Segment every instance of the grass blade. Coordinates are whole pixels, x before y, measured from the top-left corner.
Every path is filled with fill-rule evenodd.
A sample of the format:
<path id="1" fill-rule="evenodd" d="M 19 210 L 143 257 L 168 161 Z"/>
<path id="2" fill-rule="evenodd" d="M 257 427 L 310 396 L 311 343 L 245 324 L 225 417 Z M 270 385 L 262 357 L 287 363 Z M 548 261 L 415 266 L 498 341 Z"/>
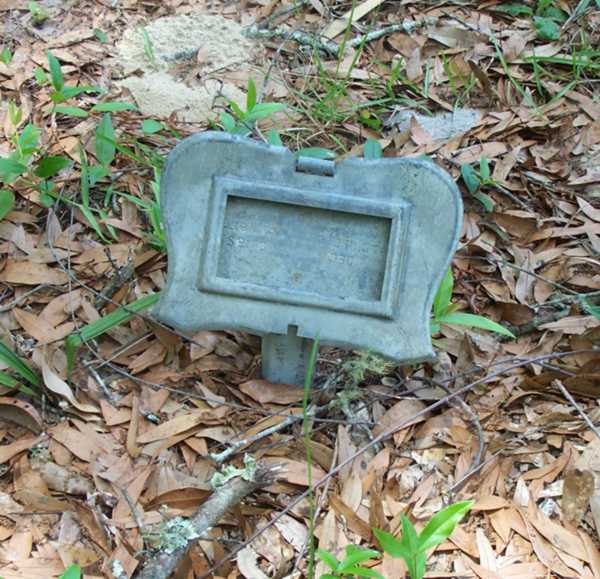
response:
<path id="1" fill-rule="evenodd" d="M 137 313 L 155 304 L 160 297 L 160 293 L 155 293 L 143 297 L 130 304 L 121 307 L 101 318 L 85 326 L 67 337 L 65 341 L 67 360 L 67 373 L 70 375 L 74 365 L 74 360 L 76 349 L 87 341 L 94 339 L 105 333 L 115 327 L 128 321 Z"/>
<path id="2" fill-rule="evenodd" d="M 516 336 L 509 330 L 498 323 L 478 315 L 457 312 L 444 315 L 435 320 L 439 323 L 454 325 L 460 325 L 477 328 L 498 333 L 511 338 L 516 339 Z"/>
<path id="3" fill-rule="evenodd" d="M 41 387 L 41 377 L 24 362 L 11 350 L 4 343 L 0 342 L 0 359 L 29 383 L 37 387 Z"/>

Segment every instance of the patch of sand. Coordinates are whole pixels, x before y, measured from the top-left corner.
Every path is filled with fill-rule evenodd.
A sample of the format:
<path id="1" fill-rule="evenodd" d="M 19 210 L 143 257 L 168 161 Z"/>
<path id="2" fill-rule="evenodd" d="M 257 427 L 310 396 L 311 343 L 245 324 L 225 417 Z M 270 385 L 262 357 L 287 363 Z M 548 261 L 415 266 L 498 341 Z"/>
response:
<path id="1" fill-rule="evenodd" d="M 234 75 L 237 80 L 251 77 L 250 69 L 258 54 L 257 45 L 243 35 L 243 28 L 237 23 L 219 16 L 199 13 L 160 18 L 145 27 L 153 47 L 154 63 L 144 50 L 144 37 L 139 27 L 126 31 L 118 46 L 119 62 L 125 73 L 131 75 L 118 83 L 129 90 L 143 113 L 150 116 L 165 117 L 175 113 L 179 120 L 189 122 L 203 122 L 215 116 L 213 109 L 216 97 L 220 95 L 242 104 L 245 97 L 244 92 L 234 84 L 227 75 Z"/>

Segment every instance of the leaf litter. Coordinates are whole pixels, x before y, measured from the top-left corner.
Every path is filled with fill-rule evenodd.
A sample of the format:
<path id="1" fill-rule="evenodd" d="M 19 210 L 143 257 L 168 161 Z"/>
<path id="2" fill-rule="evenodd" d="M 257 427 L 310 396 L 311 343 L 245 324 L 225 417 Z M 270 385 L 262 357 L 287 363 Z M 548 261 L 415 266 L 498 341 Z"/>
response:
<path id="1" fill-rule="evenodd" d="M 72 562 L 83 566 L 86 577 L 136 577 L 150 539 L 166 520 L 190 516 L 213 492 L 210 482 L 220 467 L 213 456 L 241 442 L 226 463 L 242 468 L 244 452 L 267 464 L 283 467 L 274 483 L 250 495 L 191 547 L 182 576 L 299 577 L 305 573 L 310 503 L 292 503 L 309 485 L 306 449 L 301 436 L 302 391 L 260 380 L 258 339 L 238 332 L 202 332 L 190 338 L 161 327 L 134 305 L 160 291 L 166 280 L 166 259 L 151 217 L 151 186 L 157 161 L 182 137 L 205 127 L 234 101 L 244 103 L 248 77 L 253 76 L 264 100 L 286 102 L 289 113 L 261 122 L 261 129 L 278 129 L 289 147 L 327 147 L 339 155 L 362 154 L 366 139 L 377 139 L 385 156 L 426 156 L 452 173 L 463 191 L 465 215 L 459 250 L 453 261 L 454 305 L 505 325 L 518 337 L 515 341 L 463 327 L 442 324 L 435 338 L 439 361 L 414 367 L 366 369 L 356 380 L 348 370 L 357 354 L 323 347 L 315 381 L 328 387 L 315 393 L 312 427 L 312 480 L 324 480 L 316 490 L 315 544 L 340 556 L 348 544 L 378 548 L 371 528 L 396 532 L 403 513 L 419 528 L 448 502 L 474 498 L 475 509 L 431 558 L 428 577 L 600 577 L 600 495 L 599 370 L 600 124 L 597 4 L 554 2 L 496 4 L 358 1 L 288 3 L 284 1 L 123 3 L 81 1 L 69 8 L 45 1 L 49 16 L 40 24 L 24 2 L 3 0 L 0 73 L 0 156 L 6 157 L 29 122 L 41 129 L 40 155 L 69 158 L 53 178 L 63 193 L 48 206 L 38 175 L 3 185 L 0 248 L 2 371 L 0 409 L 0 576 L 57 578 Z M 98 85 L 108 94 L 79 93 L 71 102 L 73 117 L 52 111 L 48 49 L 57 57 L 67 86 Z M 93 137 L 104 113 L 92 110 L 99 100 L 139 106 L 107 105 L 120 149 L 99 148 Z M 374 568 L 388 577 L 405 577 L 404 562 L 385 555 Z M 456 401 L 425 411 L 433 402 L 485 376 L 491 377 Z M 203 85 L 208 92 L 172 107 L 166 97 Z M 394 434 L 352 459 L 373 437 L 403 424 Z M 23 398 L 18 389 L 44 385 L 44 398 Z M 114 65 L 128 47 L 135 58 L 119 72 Z M 185 31 L 171 40 L 169 22 L 185 23 Z M 97 175 L 82 180 L 82 157 Z M 121 325 L 97 322 L 112 314 Z M 243 543 L 259 529 L 263 532 L 249 546 Z M 559 25 L 543 12 L 551 5 Z M 226 559 L 235 546 L 242 547 L 237 558 Z M 338 59 L 327 42 L 343 49 Z M 87 179 L 89 200 L 80 198 Z"/>

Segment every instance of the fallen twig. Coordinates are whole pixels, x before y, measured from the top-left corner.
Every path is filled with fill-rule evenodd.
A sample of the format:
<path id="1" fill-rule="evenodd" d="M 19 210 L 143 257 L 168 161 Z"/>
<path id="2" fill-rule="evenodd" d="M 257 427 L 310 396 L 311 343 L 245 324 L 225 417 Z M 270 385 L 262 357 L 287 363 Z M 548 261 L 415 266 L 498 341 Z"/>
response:
<path id="1" fill-rule="evenodd" d="M 478 444 L 477 452 L 473 458 L 467 473 L 475 472 L 480 466 L 485 450 L 485 439 L 483 429 L 478 416 L 467 403 L 462 396 L 458 396 L 455 401 L 463 410 L 469 416 L 477 434 Z M 443 383 L 433 380 L 432 383 L 443 390 L 448 396 L 452 393 L 451 389 Z M 465 476 L 459 481 L 453 485 L 452 489 L 455 493 L 460 490 L 468 477 Z"/>
<path id="2" fill-rule="evenodd" d="M 576 410 L 581 417 L 586 423 L 594 434 L 600 439 L 600 432 L 585 412 L 579 405 L 568 390 L 562 383 L 560 380 L 553 380 L 552 385 L 560 389 L 563 395 Z"/>
<path id="3" fill-rule="evenodd" d="M 188 521 L 190 532 L 185 538 L 185 546 L 170 551 L 160 550 L 148 560 L 141 571 L 135 575 L 135 579 L 167 579 L 172 575 L 186 554 L 190 546 L 206 533 L 210 528 L 217 524 L 223 515 L 250 493 L 264 486 L 271 484 L 275 477 L 275 470 L 263 468 L 259 466 L 253 476 L 248 479 L 237 477 L 231 479 L 218 488 Z"/>
<path id="4" fill-rule="evenodd" d="M 275 425 L 255 434 L 247 438 L 231 442 L 229 447 L 219 453 L 210 453 L 210 457 L 216 464 L 220 465 L 243 448 L 258 441 L 282 430 L 303 419 L 303 414 L 295 414 L 288 417 L 278 424 Z"/>
<path id="5" fill-rule="evenodd" d="M 338 55 L 341 45 L 324 37 L 320 37 L 304 31 L 298 30 L 290 30 L 280 27 L 268 29 L 256 25 L 245 28 L 245 35 L 251 38 L 266 39 L 271 39 L 279 37 L 297 42 L 299 44 L 323 51 L 331 55 Z M 391 34 L 398 32 L 402 32 L 409 33 L 416 29 L 436 21 L 436 19 L 429 18 L 425 18 L 417 22 L 410 20 L 400 23 L 387 26 L 356 37 L 345 43 L 345 46 L 355 48 L 365 43 L 374 41 Z"/>
<path id="6" fill-rule="evenodd" d="M 335 56 L 338 52 L 340 46 L 336 43 L 326 39 L 322 40 L 313 34 L 298 30 L 291 31 L 281 27 L 270 29 L 259 28 L 257 25 L 248 27 L 245 31 L 245 35 L 251 38 L 265 39 L 282 38 L 294 41 L 301 45 L 307 46 L 319 50 Z"/>

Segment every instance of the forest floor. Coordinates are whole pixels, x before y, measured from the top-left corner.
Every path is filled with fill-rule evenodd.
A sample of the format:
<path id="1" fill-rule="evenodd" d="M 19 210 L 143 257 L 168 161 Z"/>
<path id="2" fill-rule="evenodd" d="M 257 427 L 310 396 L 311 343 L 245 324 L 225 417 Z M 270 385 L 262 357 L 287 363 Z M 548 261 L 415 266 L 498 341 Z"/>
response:
<path id="1" fill-rule="evenodd" d="M 0 578 L 49 579 L 81 566 L 85 577 L 142 577 L 144 562 L 168 557 L 186 531 L 183 521 L 217 495 L 212 476 L 251 469 L 253 459 L 265 468 L 280 466 L 275 479 L 251 489 L 182 556 L 176 577 L 307 577 L 314 545 L 342 557 L 347 544 L 382 550 L 372 529 L 399 533 L 403 513 L 419 528 L 449 503 L 472 499 L 475 505 L 449 538 L 428 557 L 426 577 L 532 578 L 600 576 L 600 431 L 600 215 L 600 3 L 596 0 L 487 1 L 283 0 L 80 0 L 0 0 L 0 409 Z M 307 407 L 303 389 L 261 381 L 259 339 L 241 332 L 204 330 L 190 337 L 164 326 L 148 313 L 168 278 L 165 234 L 160 219 L 160 172 L 167 154 L 184 137 L 207 128 L 243 132 L 246 121 L 254 137 L 320 156 L 427 157 L 451 174 L 462 192 L 465 212 L 458 251 L 453 259 L 452 310 L 485 317 L 514 332 L 516 339 L 473 327 L 442 323 L 434 325 L 437 361 L 400 368 L 364 353 L 322 346 Z M 367 563 L 371 570 L 393 579 L 406 576 L 405 562 L 386 553 Z M 256 125 L 245 108 L 256 110 L 254 93 L 263 107 Z M 315 577 L 328 572 L 323 562 L 317 560 Z"/>

